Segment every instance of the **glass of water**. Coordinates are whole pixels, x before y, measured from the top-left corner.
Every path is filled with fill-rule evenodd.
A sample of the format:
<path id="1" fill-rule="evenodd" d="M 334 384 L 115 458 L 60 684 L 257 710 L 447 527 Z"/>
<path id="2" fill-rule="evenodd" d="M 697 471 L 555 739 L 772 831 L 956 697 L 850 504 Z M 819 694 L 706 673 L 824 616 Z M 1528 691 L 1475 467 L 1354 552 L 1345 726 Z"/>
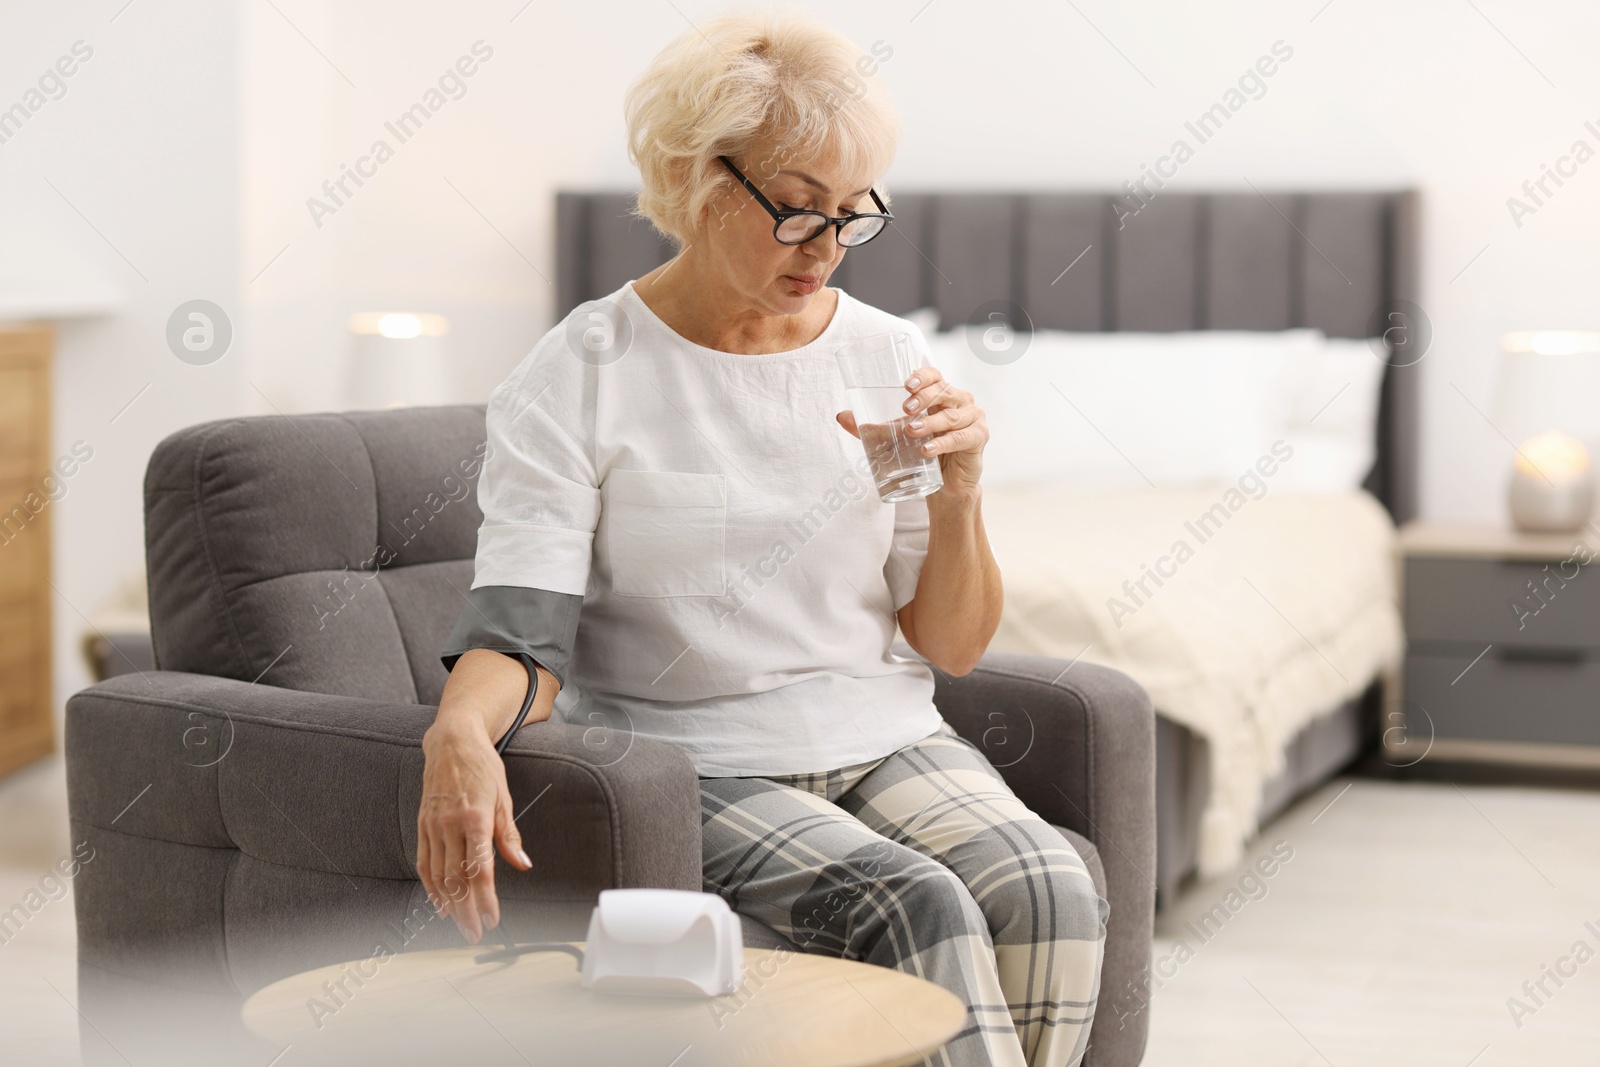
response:
<path id="1" fill-rule="evenodd" d="M 849 402 L 882 502 L 891 503 L 919 498 L 941 489 L 943 482 L 938 455 L 925 454 L 920 447 L 929 437 L 913 437 L 908 431 L 907 422 L 926 413 L 907 414 L 902 406 L 910 394 L 904 384 L 920 366 L 907 333 L 890 333 L 857 340 L 839 348 L 836 355 Z"/>

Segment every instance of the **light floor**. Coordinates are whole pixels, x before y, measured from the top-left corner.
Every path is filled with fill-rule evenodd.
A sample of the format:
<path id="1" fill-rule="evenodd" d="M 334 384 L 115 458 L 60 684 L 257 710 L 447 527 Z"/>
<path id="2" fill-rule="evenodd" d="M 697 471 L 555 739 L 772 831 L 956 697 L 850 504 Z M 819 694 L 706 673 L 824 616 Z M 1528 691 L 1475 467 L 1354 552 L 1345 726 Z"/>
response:
<path id="1" fill-rule="evenodd" d="M 1149 1005 L 1152 1033 L 1146 1067 L 1277 1067 L 1507 1067 L 1600 1064 L 1600 793 L 1341 778 L 1322 788 L 1265 829 L 1250 856 L 1293 853 L 1269 878 L 1241 884 L 1244 869 L 1191 888 L 1158 922 L 1155 956 L 1163 978 Z M 79 1063 L 71 895 L 43 905 L 0 950 L 0 1032 L 5 1062 L 41 1066 Z M 38 890 L 51 895 L 45 873 L 70 852 L 62 765 L 52 760 L 0 781 L 0 912 Z M 1541 1005 L 1526 997 L 1521 985 L 1560 965 L 1576 974 L 1559 987 L 1547 977 Z M 1514 1022 L 1506 1001 L 1516 995 L 1536 1010 Z M 1571 955 L 1580 940 L 1596 955 L 1579 966 Z M 1219 904 L 1202 938 L 1192 925 Z M 1191 951 L 1180 961 L 1179 940 Z"/>
<path id="2" fill-rule="evenodd" d="M 71 857 L 63 763 L 58 758 L 36 764 L 0 780 L 0 916 L 12 909 L 14 904 L 43 903 L 17 932 L 14 927 L 0 928 L 0 971 L 0 1058 L 4 1063 L 42 1067 L 78 1064 L 78 1019 L 76 1013 L 75 932 L 70 884 L 46 880 L 61 859 Z"/>
<path id="3" fill-rule="evenodd" d="M 1194 887 L 1158 920 L 1155 959 L 1172 977 L 1154 993 L 1146 1067 L 1317 1065 L 1321 1067 L 1496 1067 L 1600 1064 L 1600 792 L 1336 778 L 1265 828 L 1250 854 L 1260 858 L 1279 843 L 1293 855 L 1270 879 L 1231 900 L 1237 910 L 1196 933 L 1192 924 L 1239 886 L 1243 870 Z M 1575 975 L 1545 982 L 1537 1003 L 1521 989 L 1547 965 Z M 1514 1019 L 1506 1001 L 1521 997 L 1533 1011 Z M 1180 966 L 1175 956 L 1180 938 L 1194 951 Z"/>

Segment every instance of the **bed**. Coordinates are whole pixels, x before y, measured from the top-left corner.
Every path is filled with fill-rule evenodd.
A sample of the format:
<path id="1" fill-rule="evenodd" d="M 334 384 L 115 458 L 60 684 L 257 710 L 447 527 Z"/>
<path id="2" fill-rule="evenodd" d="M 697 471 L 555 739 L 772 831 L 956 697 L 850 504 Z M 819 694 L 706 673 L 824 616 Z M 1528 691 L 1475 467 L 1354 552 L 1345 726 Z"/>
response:
<path id="1" fill-rule="evenodd" d="M 1384 679 L 1402 651 L 1392 565 L 1394 528 L 1416 514 L 1417 363 L 1428 347 L 1425 317 L 1417 309 L 1418 195 L 1410 190 L 1161 194 L 1131 217 L 1113 196 L 1088 192 L 1002 191 L 895 191 L 891 232 L 845 257 L 830 282 L 885 310 L 922 319 L 938 353 L 938 333 L 1003 320 L 1036 338 L 1129 335 L 1317 332 L 1328 339 L 1379 339 L 1369 470 L 1348 492 L 1267 493 L 1229 517 L 1226 534 L 1182 564 L 1182 581 L 1135 605 L 1125 625 L 1107 625 L 1124 582 L 1140 577 L 1174 532 L 1218 503 L 1221 485 L 1062 488 L 1012 480 L 985 487 L 985 524 L 1007 579 L 1006 611 L 991 648 L 1100 662 L 1126 670 L 1149 689 L 1157 709 L 1158 899 L 1165 903 L 1188 878 L 1226 871 L 1258 827 L 1376 744 Z M 574 191 L 558 194 L 557 313 L 606 294 L 669 258 L 673 249 L 630 212 L 631 193 Z M 987 406 L 986 393 L 952 373 Z"/>

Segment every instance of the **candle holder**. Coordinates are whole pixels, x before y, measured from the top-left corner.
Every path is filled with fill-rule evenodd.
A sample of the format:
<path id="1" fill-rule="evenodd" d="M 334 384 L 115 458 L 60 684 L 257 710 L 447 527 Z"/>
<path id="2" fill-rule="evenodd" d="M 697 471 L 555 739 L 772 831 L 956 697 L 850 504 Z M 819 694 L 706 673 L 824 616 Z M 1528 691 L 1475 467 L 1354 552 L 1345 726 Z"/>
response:
<path id="1" fill-rule="evenodd" d="M 1595 486 L 1588 454 L 1581 443 L 1560 433 L 1548 432 L 1527 440 L 1520 448 L 1509 490 L 1509 506 L 1515 528 L 1526 532 L 1566 533 L 1580 530 L 1594 509 Z"/>

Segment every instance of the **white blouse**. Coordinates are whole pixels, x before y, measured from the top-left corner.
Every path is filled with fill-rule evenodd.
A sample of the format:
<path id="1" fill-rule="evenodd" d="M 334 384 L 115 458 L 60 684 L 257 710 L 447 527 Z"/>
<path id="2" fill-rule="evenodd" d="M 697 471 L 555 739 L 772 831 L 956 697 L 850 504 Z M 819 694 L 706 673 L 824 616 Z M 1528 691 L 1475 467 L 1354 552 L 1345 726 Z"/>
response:
<path id="1" fill-rule="evenodd" d="M 927 365 L 933 361 L 916 325 L 839 293 L 836 313 L 818 339 L 792 351 L 744 356 L 706 348 L 681 338 L 645 305 L 629 282 L 604 299 L 581 305 L 542 338 L 490 398 L 487 411 L 488 450 L 477 494 L 485 518 L 479 531 L 473 596 L 509 587 L 582 596 L 581 616 L 553 719 L 596 727 L 595 740 L 620 759 L 634 736 L 665 740 L 687 751 L 700 776 L 766 775 L 828 770 L 886 755 L 931 734 L 940 724 L 928 666 L 890 653 L 898 612 L 914 595 L 928 543 L 926 500 L 884 505 L 873 486 L 861 443 L 833 417 L 849 405 L 832 353 L 854 338 L 904 330 Z"/>

